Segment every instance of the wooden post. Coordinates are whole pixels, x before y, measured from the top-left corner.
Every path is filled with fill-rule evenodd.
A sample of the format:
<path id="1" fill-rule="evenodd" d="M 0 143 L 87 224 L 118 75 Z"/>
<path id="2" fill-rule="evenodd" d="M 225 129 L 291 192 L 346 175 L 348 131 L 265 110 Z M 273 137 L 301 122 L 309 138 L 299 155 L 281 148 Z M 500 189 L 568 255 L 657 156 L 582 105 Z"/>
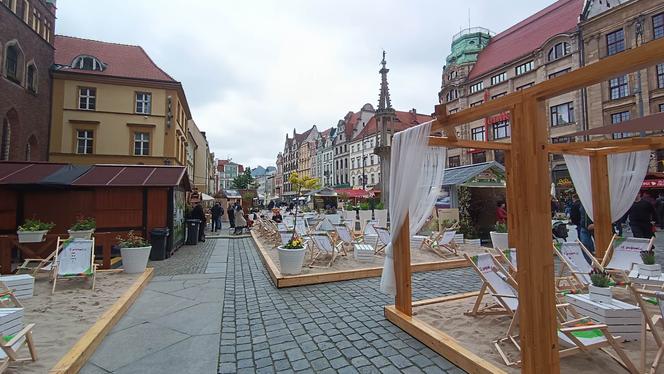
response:
<path id="1" fill-rule="evenodd" d="M 515 212 L 516 199 L 513 194 L 515 182 L 514 179 L 514 174 L 511 170 L 513 165 L 512 160 L 512 152 L 506 149 L 504 152 L 505 159 L 506 181 L 506 202 L 508 217 L 507 221 L 508 233 L 516 233 L 518 229 L 516 225 L 517 218 Z M 516 248 L 516 242 L 515 235 L 508 235 L 508 244 L 510 248 Z"/>
<path id="2" fill-rule="evenodd" d="M 610 197 L 608 173 L 607 155 L 596 153 L 589 156 L 590 160 L 591 189 L 592 193 L 593 221 L 594 227 L 595 249 L 595 257 L 602 259 L 612 237 L 612 224 L 610 202 Z"/>
<path id="3" fill-rule="evenodd" d="M 554 279 L 554 263 L 551 251 L 550 182 L 547 147 L 548 134 L 545 102 L 532 96 L 522 96 L 522 104 L 517 104 L 512 113 L 512 146 L 510 164 L 511 199 L 510 206 L 513 231 L 510 232 L 517 249 L 518 272 L 519 320 L 522 366 L 522 373 L 560 373 L 556 321 Z"/>
<path id="4" fill-rule="evenodd" d="M 2 235 L 4 236 L 0 236 L 0 270 L 1 274 L 11 274 L 12 272 L 11 256 L 12 242 L 10 236 L 6 236 Z"/>
<path id="5" fill-rule="evenodd" d="M 407 213 L 404 221 L 396 233 L 397 236 L 393 250 L 396 285 L 396 296 L 395 305 L 397 309 L 408 316 L 412 316 L 412 304 L 411 271 L 409 223 L 409 217 Z"/>

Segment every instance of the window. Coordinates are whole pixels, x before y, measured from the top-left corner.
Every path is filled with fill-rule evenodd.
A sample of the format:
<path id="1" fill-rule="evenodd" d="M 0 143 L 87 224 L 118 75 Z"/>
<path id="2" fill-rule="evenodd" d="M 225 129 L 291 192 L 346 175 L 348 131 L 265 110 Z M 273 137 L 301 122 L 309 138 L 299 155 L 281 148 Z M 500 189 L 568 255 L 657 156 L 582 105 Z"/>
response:
<path id="1" fill-rule="evenodd" d="M 571 68 L 567 68 L 556 72 L 552 73 L 548 75 L 548 79 L 556 78 L 557 77 L 565 74 L 571 71 Z"/>
<path id="2" fill-rule="evenodd" d="M 625 111 L 623 112 L 615 113 L 611 115 L 611 123 L 613 124 L 617 124 L 622 122 L 627 121 L 630 119 L 630 113 L 629 111 Z M 633 136 L 633 134 L 629 133 L 614 133 L 613 135 L 613 139 L 618 139 L 627 138 Z"/>
<path id="3" fill-rule="evenodd" d="M 534 82 L 530 82 L 530 83 L 525 84 L 517 87 L 516 90 L 519 91 L 520 91 L 524 89 L 532 87 L 534 84 Z"/>
<path id="4" fill-rule="evenodd" d="M 5 66 L 5 74 L 7 78 L 15 82 L 20 84 L 19 73 L 19 48 L 15 45 L 11 45 L 6 49 Z"/>
<path id="5" fill-rule="evenodd" d="M 458 108 L 453 108 L 455 109 L 451 109 L 447 112 L 450 114 L 456 113 L 458 112 Z"/>
<path id="6" fill-rule="evenodd" d="M 457 167 L 461 165 L 460 158 L 460 156 L 452 156 L 448 158 L 448 168 L 450 168 Z"/>
<path id="7" fill-rule="evenodd" d="M 563 143 L 567 143 L 574 142 L 574 140 L 572 137 L 566 136 L 562 136 L 558 137 L 554 137 L 550 140 L 554 144 Z"/>
<path id="8" fill-rule="evenodd" d="M 503 92 L 492 96 L 491 97 L 492 100 L 506 95 L 507 93 L 508 92 Z"/>
<path id="9" fill-rule="evenodd" d="M 664 112 L 664 102 L 663 104 L 659 104 L 659 112 Z"/>
<path id="10" fill-rule="evenodd" d="M 28 66 L 27 71 L 27 86 L 28 90 L 34 93 L 38 92 L 37 91 L 37 76 L 35 65 L 32 64 Z"/>
<path id="11" fill-rule="evenodd" d="M 0 160 L 9 160 L 10 137 L 11 135 L 10 125 L 6 117 L 3 121 L 0 146 Z"/>
<path id="12" fill-rule="evenodd" d="M 457 89 L 453 89 L 448 92 L 446 96 L 446 100 L 449 102 L 450 101 L 452 101 L 458 98 L 458 91 Z"/>
<path id="13" fill-rule="evenodd" d="M 652 20 L 653 24 L 653 38 L 655 39 L 659 38 L 664 37 L 664 13 L 660 13 L 660 14 L 653 16 Z"/>
<path id="14" fill-rule="evenodd" d="M 486 152 L 484 151 L 480 151 L 482 152 L 476 152 L 471 154 L 471 160 L 472 164 L 482 163 L 486 162 Z"/>
<path id="15" fill-rule="evenodd" d="M 470 86 L 470 94 L 475 93 L 480 91 L 483 90 L 483 81 L 478 82 Z"/>
<path id="16" fill-rule="evenodd" d="M 30 10 L 30 6 L 28 0 L 24 0 L 23 19 L 23 21 L 27 24 L 29 21 Z"/>
<path id="17" fill-rule="evenodd" d="M 471 129 L 471 139 L 475 141 L 485 141 L 485 130 L 484 126 L 479 126 L 481 127 L 476 127 Z"/>
<path id="18" fill-rule="evenodd" d="M 96 110 L 96 89 L 94 88 L 81 87 L 79 90 L 79 109 L 86 110 Z"/>
<path id="19" fill-rule="evenodd" d="M 551 127 L 566 125 L 575 122 L 573 102 L 570 102 L 550 107 Z"/>
<path id="20" fill-rule="evenodd" d="M 622 98 L 628 96 L 627 76 L 624 76 L 612 79 L 609 82 L 610 99 L 613 100 Z"/>
<path id="21" fill-rule="evenodd" d="M 607 46 L 607 55 L 613 55 L 620 52 L 625 50 L 624 29 L 620 29 L 611 33 L 607 34 L 606 38 Z"/>
<path id="22" fill-rule="evenodd" d="M 570 45 L 566 42 L 560 42 L 562 43 L 558 43 L 553 47 L 549 50 L 548 57 L 548 61 L 552 61 L 567 55 L 570 53 Z"/>
<path id="23" fill-rule="evenodd" d="M 134 155 L 142 156 L 146 156 L 150 154 L 149 133 L 141 132 L 136 132 L 134 135 Z"/>
<path id="24" fill-rule="evenodd" d="M 71 66 L 73 68 L 84 70 L 98 71 L 102 71 L 105 69 L 105 65 L 100 61 L 96 58 L 91 56 L 77 56 L 74 60 Z"/>
<path id="25" fill-rule="evenodd" d="M 136 92 L 136 112 L 142 114 L 151 114 L 151 93 L 145 92 Z"/>
<path id="26" fill-rule="evenodd" d="M 499 74 L 492 77 L 491 78 L 491 85 L 495 85 L 500 83 L 506 80 L 506 72 L 503 72 Z"/>
<path id="27" fill-rule="evenodd" d="M 448 78 L 449 80 L 453 79 L 457 77 L 457 71 L 451 71 L 450 73 L 449 71 Z"/>
<path id="28" fill-rule="evenodd" d="M 664 88 L 664 63 L 659 63 L 661 64 L 656 65 L 657 79 L 657 87 L 660 88 Z"/>
<path id="29" fill-rule="evenodd" d="M 16 11 L 16 0 L 2 0 L 2 3 L 6 5 L 10 10 L 15 13 Z"/>
<path id="30" fill-rule="evenodd" d="M 510 127 L 509 121 L 505 120 L 506 121 L 501 121 L 496 123 L 492 125 L 493 135 L 493 139 L 501 139 L 506 138 L 510 136 Z"/>
<path id="31" fill-rule="evenodd" d="M 93 154 L 93 130 L 77 130 L 77 154 Z"/>
<path id="32" fill-rule="evenodd" d="M 352 159 L 351 162 L 351 168 L 355 168 L 355 159 Z"/>
<path id="33" fill-rule="evenodd" d="M 534 69 L 534 63 L 532 60 L 527 62 L 516 67 L 515 68 L 515 72 L 517 76 L 520 75 L 524 74 Z"/>
<path id="34" fill-rule="evenodd" d="M 483 102 L 483 100 L 479 100 L 479 101 L 474 102 L 470 104 L 470 107 L 475 107 L 473 106 L 481 105 Z"/>

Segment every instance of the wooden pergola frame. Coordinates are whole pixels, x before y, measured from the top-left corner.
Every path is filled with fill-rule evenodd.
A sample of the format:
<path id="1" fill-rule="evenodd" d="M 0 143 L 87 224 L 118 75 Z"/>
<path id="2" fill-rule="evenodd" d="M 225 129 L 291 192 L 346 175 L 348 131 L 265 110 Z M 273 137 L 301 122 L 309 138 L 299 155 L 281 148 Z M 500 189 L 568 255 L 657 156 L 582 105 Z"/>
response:
<path id="1" fill-rule="evenodd" d="M 565 93 L 603 82 L 612 78 L 651 66 L 664 61 L 664 37 L 530 87 L 454 114 L 448 114 L 444 105 L 435 106 L 437 117 L 432 126 L 432 134 L 447 133 L 447 137 L 431 136 L 428 144 L 433 146 L 498 150 L 504 151 L 507 180 L 508 226 L 510 246 L 518 248 L 518 283 L 528 287 L 519 287 L 519 317 L 522 370 L 526 373 L 556 373 L 560 371 L 556 320 L 553 258 L 550 254 L 551 239 L 549 153 L 581 154 L 590 156 L 596 245 L 598 250 L 596 255 L 601 257 L 610 240 L 611 218 L 608 185 L 607 154 L 639 150 L 664 148 L 664 137 L 635 138 L 623 140 L 606 140 L 561 144 L 549 144 L 546 100 Z M 413 316 L 409 238 L 409 220 L 407 216 L 397 231 L 394 254 L 395 274 L 397 286 L 395 305 L 386 307 L 387 317 L 436 351 L 449 353 L 448 359 L 463 366 L 469 362 L 467 351 L 456 342 Z M 455 127 L 505 111 L 510 111 L 512 131 L 511 143 L 474 141 L 457 139 Z M 465 368 L 472 371 L 485 371 L 487 366 L 482 363 Z"/>

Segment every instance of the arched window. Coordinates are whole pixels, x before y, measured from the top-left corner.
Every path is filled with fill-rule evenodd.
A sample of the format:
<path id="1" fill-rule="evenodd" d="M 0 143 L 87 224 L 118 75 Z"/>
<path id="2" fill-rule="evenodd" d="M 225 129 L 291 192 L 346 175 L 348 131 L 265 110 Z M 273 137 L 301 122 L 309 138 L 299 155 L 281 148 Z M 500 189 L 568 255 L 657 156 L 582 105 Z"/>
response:
<path id="1" fill-rule="evenodd" d="M 30 92 L 37 93 L 38 79 L 37 69 L 33 63 L 30 63 L 27 68 L 26 74 L 27 88 Z"/>
<path id="2" fill-rule="evenodd" d="M 22 67 L 23 65 L 23 55 L 20 48 L 16 42 L 10 43 L 7 44 L 5 52 L 4 70 L 4 74 L 6 78 L 15 82 L 21 85 L 21 79 L 23 71 Z"/>
<path id="3" fill-rule="evenodd" d="M 11 132 L 10 125 L 8 119 L 4 117 L 3 121 L 0 142 L 0 160 L 9 160 L 9 152 Z"/>
<path id="4" fill-rule="evenodd" d="M 82 55 L 75 58 L 71 65 L 72 68 L 83 70 L 99 71 L 103 71 L 106 67 L 101 61 L 94 57 Z"/>
<path id="5" fill-rule="evenodd" d="M 458 90 L 456 89 L 452 89 L 447 93 L 446 98 L 447 102 L 452 101 L 458 98 Z"/>
<path id="6" fill-rule="evenodd" d="M 38 145 L 36 137 L 33 135 L 31 135 L 28 140 L 26 144 L 25 155 L 25 159 L 26 161 L 37 160 L 38 158 Z"/>
<path id="7" fill-rule="evenodd" d="M 571 50 L 570 49 L 570 45 L 566 42 L 561 42 L 556 44 L 549 50 L 548 57 L 548 61 L 552 61 L 567 55 L 570 54 Z"/>

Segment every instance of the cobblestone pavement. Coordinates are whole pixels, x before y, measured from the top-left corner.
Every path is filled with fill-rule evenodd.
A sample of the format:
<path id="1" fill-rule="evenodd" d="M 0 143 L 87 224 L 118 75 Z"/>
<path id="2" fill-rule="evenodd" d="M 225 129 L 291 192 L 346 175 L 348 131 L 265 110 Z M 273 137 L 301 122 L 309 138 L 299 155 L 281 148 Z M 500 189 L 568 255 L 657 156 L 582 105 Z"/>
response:
<path id="1" fill-rule="evenodd" d="M 291 372 L 306 373 L 422 373 L 455 373 L 461 370 L 386 320 L 382 308 L 394 300 L 380 292 L 378 278 L 315 285 L 277 290 L 270 281 L 250 239 L 229 240 L 228 257 L 220 343 L 219 373 L 287 373 Z M 468 268 L 436 272 L 418 273 L 413 276 L 414 299 L 420 299 L 479 289 L 479 281 Z"/>
<path id="2" fill-rule="evenodd" d="M 206 271 L 208 261 L 215 247 L 216 241 L 212 239 L 200 242 L 195 246 L 189 245 L 184 245 L 179 248 L 172 257 L 161 261 L 150 261 L 147 266 L 155 269 L 155 276 L 166 276 L 186 274 L 200 274 Z"/>

